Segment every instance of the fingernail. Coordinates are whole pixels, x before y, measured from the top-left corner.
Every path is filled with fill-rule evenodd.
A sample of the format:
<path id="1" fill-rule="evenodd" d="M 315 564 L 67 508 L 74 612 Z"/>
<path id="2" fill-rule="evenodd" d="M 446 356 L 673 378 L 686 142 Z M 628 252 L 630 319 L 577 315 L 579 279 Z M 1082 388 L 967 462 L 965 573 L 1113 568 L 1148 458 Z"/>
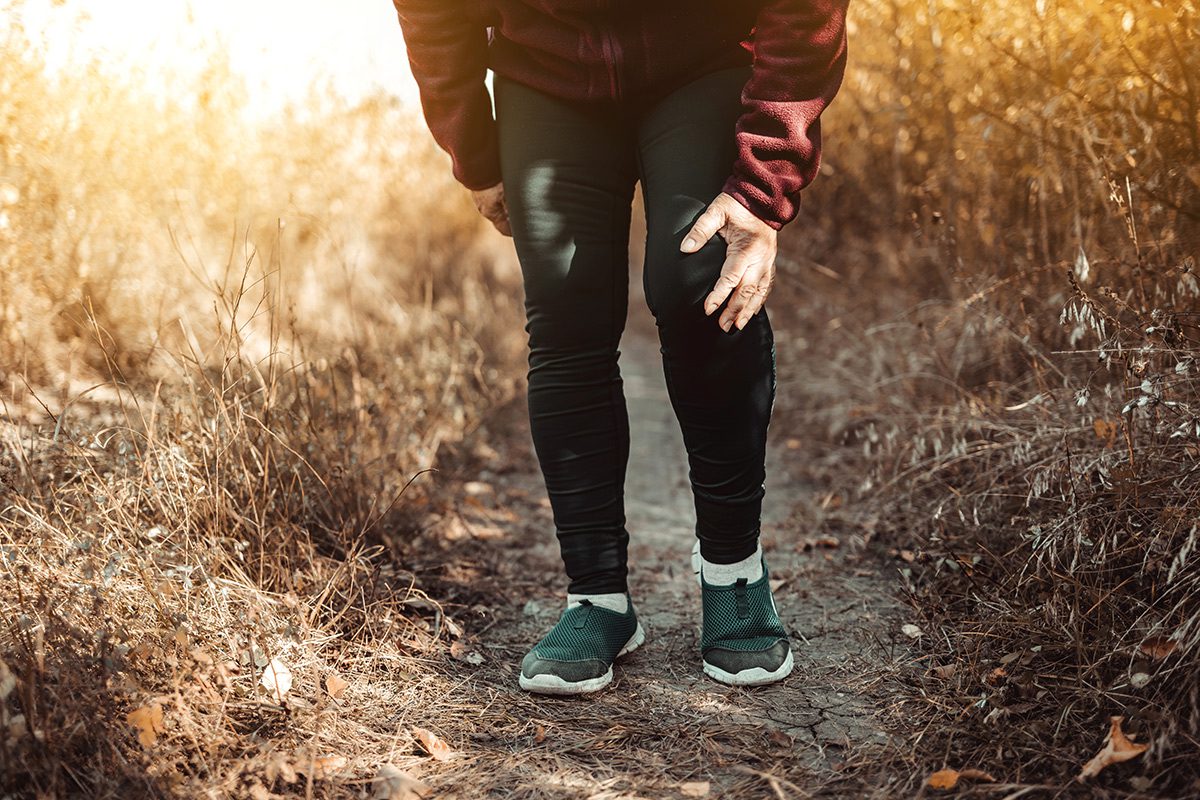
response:
<path id="1" fill-rule="evenodd" d="M 685 251 L 691 251 L 696 247 L 697 243 L 695 239 L 689 236 L 684 239 L 682 245 L 681 249 Z"/>

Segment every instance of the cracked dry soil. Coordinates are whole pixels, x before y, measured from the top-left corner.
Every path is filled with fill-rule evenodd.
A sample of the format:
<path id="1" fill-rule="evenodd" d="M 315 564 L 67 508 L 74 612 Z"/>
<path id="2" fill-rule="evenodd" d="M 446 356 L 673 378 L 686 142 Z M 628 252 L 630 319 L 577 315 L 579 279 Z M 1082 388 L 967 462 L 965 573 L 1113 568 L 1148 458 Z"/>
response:
<path id="1" fill-rule="evenodd" d="M 487 661 L 473 673 L 461 663 L 463 677 L 483 705 L 471 739 L 484 755 L 471 769 L 489 774 L 487 796 L 620 798 L 711 797 L 855 797 L 859 791 L 838 776 L 848 760 L 889 744 L 886 715 L 897 656 L 891 644 L 900 607 L 882 558 L 861 537 L 819 538 L 803 523 L 822 500 L 800 447 L 785 448 L 788 433 L 771 428 L 763 536 L 781 615 L 792 637 L 797 669 L 781 684 L 753 689 L 726 688 L 701 674 L 699 650 L 699 591 L 690 568 L 694 515 L 683 441 L 665 389 L 656 332 L 644 305 L 631 300 L 631 315 L 622 343 L 621 365 L 633 436 L 626 492 L 632 595 L 647 631 L 647 644 L 617 664 L 614 683 L 601 693 L 580 698 L 539 697 L 517 690 L 517 666 L 526 649 L 554 623 L 563 606 L 565 590 L 549 506 L 529 438 L 523 398 L 489 424 L 500 449 L 497 468 L 462 476 L 490 488 L 483 501 L 472 497 L 463 514 L 479 569 L 472 588 L 491 597 L 490 610 L 470 637 Z"/>

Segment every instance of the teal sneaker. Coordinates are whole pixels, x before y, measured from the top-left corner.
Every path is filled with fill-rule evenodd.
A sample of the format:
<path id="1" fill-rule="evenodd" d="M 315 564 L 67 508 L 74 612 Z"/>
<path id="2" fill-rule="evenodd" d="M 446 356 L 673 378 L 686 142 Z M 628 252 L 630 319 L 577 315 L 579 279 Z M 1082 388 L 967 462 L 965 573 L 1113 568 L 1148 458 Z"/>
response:
<path id="1" fill-rule="evenodd" d="M 721 683 L 736 686 L 754 686 L 772 683 L 787 677 L 793 671 L 794 661 L 787 633 L 780 620 L 769 583 L 769 574 L 764 558 L 762 578 L 752 583 L 742 579 L 731 585 L 719 586 L 708 584 L 701 573 L 698 542 L 693 551 L 693 568 L 702 591 L 703 627 L 701 646 L 704 673 Z"/>
<path id="2" fill-rule="evenodd" d="M 558 695 L 574 695 L 595 692 L 609 685 L 613 678 L 612 664 L 617 658 L 633 651 L 645 642 L 645 632 L 637 618 L 631 600 L 625 614 L 595 605 L 585 599 L 565 610 L 556 624 L 530 651 L 522 661 L 519 683 L 522 689 L 536 693 Z"/>

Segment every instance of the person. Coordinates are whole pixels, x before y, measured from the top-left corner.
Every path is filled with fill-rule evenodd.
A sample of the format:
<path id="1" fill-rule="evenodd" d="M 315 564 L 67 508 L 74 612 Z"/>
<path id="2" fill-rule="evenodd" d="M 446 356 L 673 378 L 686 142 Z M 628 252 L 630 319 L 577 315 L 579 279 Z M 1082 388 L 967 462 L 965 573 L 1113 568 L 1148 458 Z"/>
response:
<path id="1" fill-rule="evenodd" d="M 725 684 L 747 686 L 776 682 L 792 672 L 793 654 L 774 601 L 759 540 L 767 431 L 776 391 L 776 351 L 765 302 L 772 287 L 778 230 L 797 216 L 801 193 L 819 171 L 821 115 L 841 86 L 846 60 L 846 0 L 394 0 L 427 125 L 483 215 L 514 241 L 523 276 L 528 338 L 528 410 L 534 447 L 549 497 L 568 584 L 567 609 L 522 661 L 519 683 L 526 691 L 582 695 L 610 684 L 614 659 L 637 648 L 646 639 L 627 587 L 627 532 L 623 496 L 629 449 L 629 424 L 618 360 L 628 301 L 628 242 L 635 183 L 641 182 L 647 228 L 643 282 L 648 305 L 656 322 L 668 392 L 687 450 L 698 537 L 692 558 L 702 597 L 701 659 L 704 673 Z"/>

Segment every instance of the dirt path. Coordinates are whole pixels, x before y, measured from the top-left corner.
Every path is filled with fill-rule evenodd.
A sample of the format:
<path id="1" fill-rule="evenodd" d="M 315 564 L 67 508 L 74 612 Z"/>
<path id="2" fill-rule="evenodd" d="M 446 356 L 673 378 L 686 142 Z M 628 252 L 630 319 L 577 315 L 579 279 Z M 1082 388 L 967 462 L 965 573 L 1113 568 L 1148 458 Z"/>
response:
<path id="1" fill-rule="evenodd" d="M 529 444 L 522 401 L 505 415 L 512 451 L 500 455 L 505 468 L 481 476 L 496 492 L 476 507 L 478 519 L 467 527 L 497 532 L 485 551 L 492 574 L 473 588 L 503 596 L 477 640 L 488 661 L 474 677 L 495 701 L 478 716 L 477 745 L 491 751 L 472 767 L 493 775 L 492 797 L 694 797 L 707 781 L 709 797 L 858 796 L 858 788 L 839 790 L 839 771 L 853 754 L 888 741 L 879 713 L 893 659 L 888 649 L 897 625 L 893 587 L 877 555 L 846 540 L 835 547 L 811 545 L 817 532 L 802 529 L 798 520 L 810 518 L 819 493 L 800 476 L 807 472 L 797 453 L 778 446 L 787 433 L 772 429 L 763 537 L 784 622 L 792 633 L 798 668 L 784 683 L 755 690 L 729 689 L 701 675 L 699 653 L 699 592 L 689 567 L 694 520 L 682 439 L 667 397 L 653 324 L 643 306 L 635 301 L 622 347 L 621 363 L 631 420 L 632 450 L 627 483 L 627 513 L 630 532 L 631 589 L 648 633 L 647 645 L 618 665 L 613 686 L 596 696 L 568 699 L 533 697 L 516 690 L 516 666 L 527 648 L 556 620 L 563 603 L 563 581 L 548 503 Z M 496 735 L 509 743 L 497 752 Z"/>

